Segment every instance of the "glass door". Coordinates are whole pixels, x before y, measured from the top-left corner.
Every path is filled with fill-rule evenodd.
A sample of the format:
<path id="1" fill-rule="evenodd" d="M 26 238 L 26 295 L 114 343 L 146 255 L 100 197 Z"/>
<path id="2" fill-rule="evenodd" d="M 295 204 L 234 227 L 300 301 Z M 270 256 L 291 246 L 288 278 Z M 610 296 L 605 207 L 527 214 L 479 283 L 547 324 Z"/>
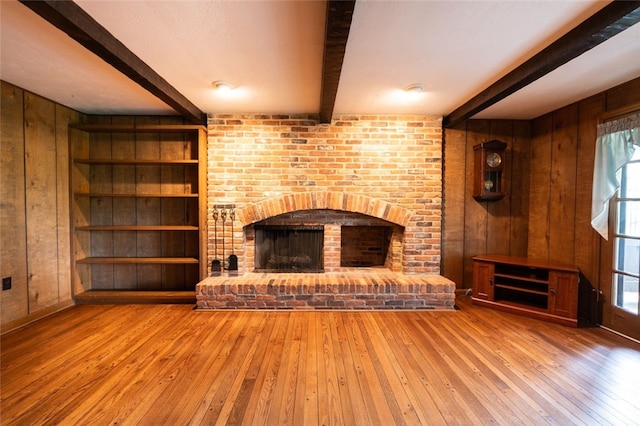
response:
<path id="1" fill-rule="evenodd" d="M 602 289 L 607 305 L 602 319 L 603 325 L 634 338 L 640 340 L 640 149 L 637 149 L 632 160 L 620 170 L 621 185 L 617 195 L 613 201 L 613 212 L 616 217 L 613 238 L 613 251 L 611 285 L 604 284 Z"/>

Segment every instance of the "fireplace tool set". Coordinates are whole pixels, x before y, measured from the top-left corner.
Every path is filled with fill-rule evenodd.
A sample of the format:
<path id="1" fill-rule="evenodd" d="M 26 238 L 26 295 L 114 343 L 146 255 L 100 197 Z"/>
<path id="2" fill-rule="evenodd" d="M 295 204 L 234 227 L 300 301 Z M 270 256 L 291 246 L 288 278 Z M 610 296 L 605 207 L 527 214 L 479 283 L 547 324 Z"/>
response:
<path id="1" fill-rule="evenodd" d="M 225 269 L 229 275 L 237 275 L 238 271 L 238 258 L 235 254 L 234 237 L 235 205 L 214 205 L 212 216 L 213 216 L 214 226 L 214 258 L 211 264 L 211 276 L 220 276 Z M 225 259 L 225 241 L 226 237 L 225 232 L 225 225 L 228 217 L 231 222 L 231 253 L 228 258 Z M 222 235 L 222 262 L 218 257 L 218 236 L 217 232 L 218 226 L 218 219 L 221 219 Z"/>

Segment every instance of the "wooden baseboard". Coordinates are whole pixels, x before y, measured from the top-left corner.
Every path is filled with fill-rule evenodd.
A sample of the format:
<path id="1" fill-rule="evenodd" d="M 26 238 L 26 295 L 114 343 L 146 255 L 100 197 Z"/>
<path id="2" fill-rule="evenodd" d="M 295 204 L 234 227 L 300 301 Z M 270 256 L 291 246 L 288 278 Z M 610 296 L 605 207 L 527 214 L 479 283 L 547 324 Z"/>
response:
<path id="1" fill-rule="evenodd" d="M 64 302 L 58 303 L 43 309 L 37 312 L 16 320 L 10 321 L 2 325 L 0 329 L 0 334 L 15 330 L 28 324 L 53 314 L 62 310 L 67 309 L 75 305 L 72 299 Z"/>
<path id="2" fill-rule="evenodd" d="M 455 293 L 456 297 L 463 296 L 470 296 L 472 291 L 472 288 L 456 288 Z"/>

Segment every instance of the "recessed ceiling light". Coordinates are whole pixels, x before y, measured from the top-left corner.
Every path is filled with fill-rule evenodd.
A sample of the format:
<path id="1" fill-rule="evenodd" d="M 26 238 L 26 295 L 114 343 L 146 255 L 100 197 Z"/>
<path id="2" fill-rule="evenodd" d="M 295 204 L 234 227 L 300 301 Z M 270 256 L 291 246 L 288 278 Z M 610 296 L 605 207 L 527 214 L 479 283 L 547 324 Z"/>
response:
<path id="1" fill-rule="evenodd" d="M 229 91 L 233 89 L 234 87 L 229 83 L 225 81 L 220 80 L 212 82 L 212 85 L 216 90 L 221 91 Z"/>
<path id="2" fill-rule="evenodd" d="M 406 92 L 413 93 L 421 93 L 423 90 L 423 85 L 419 83 L 415 83 L 405 87 L 404 89 Z"/>

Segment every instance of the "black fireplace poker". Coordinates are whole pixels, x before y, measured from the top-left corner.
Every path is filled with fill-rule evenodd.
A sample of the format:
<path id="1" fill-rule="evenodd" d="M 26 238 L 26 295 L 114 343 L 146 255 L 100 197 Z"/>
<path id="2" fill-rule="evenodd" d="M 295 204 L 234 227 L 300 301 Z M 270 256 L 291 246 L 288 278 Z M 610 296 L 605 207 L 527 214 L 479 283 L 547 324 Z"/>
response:
<path id="1" fill-rule="evenodd" d="M 230 275 L 237 274 L 238 268 L 238 259 L 235 253 L 234 244 L 234 230 L 235 212 L 234 208 L 229 211 L 229 215 L 231 222 L 231 238 L 232 246 L 231 253 L 228 259 L 228 263 L 227 268 Z"/>
<path id="2" fill-rule="evenodd" d="M 217 235 L 217 225 L 219 213 L 217 208 L 215 206 L 212 214 L 214 222 L 214 258 L 211 265 L 211 276 L 221 276 L 221 263 L 218 258 Z"/>
<path id="3" fill-rule="evenodd" d="M 214 259 L 212 262 L 211 268 L 212 276 L 220 276 L 225 269 L 226 269 L 229 275 L 237 275 L 238 265 L 238 259 L 235 253 L 235 248 L 233 235 L 235 215 L 235 205 L 231 204 L 217 204 L 213 206 L 214 232 Z M 225 228 L 227 217 L 229 217 L 231 221 L 231 239 L 232 245 L 230 257 L 225 258 L 225 251 L 226 232 Z M 218 240 L 217 236 L 218 218 L 220 218 L 222 223 L 222 263 L 218 258 Z"/>

